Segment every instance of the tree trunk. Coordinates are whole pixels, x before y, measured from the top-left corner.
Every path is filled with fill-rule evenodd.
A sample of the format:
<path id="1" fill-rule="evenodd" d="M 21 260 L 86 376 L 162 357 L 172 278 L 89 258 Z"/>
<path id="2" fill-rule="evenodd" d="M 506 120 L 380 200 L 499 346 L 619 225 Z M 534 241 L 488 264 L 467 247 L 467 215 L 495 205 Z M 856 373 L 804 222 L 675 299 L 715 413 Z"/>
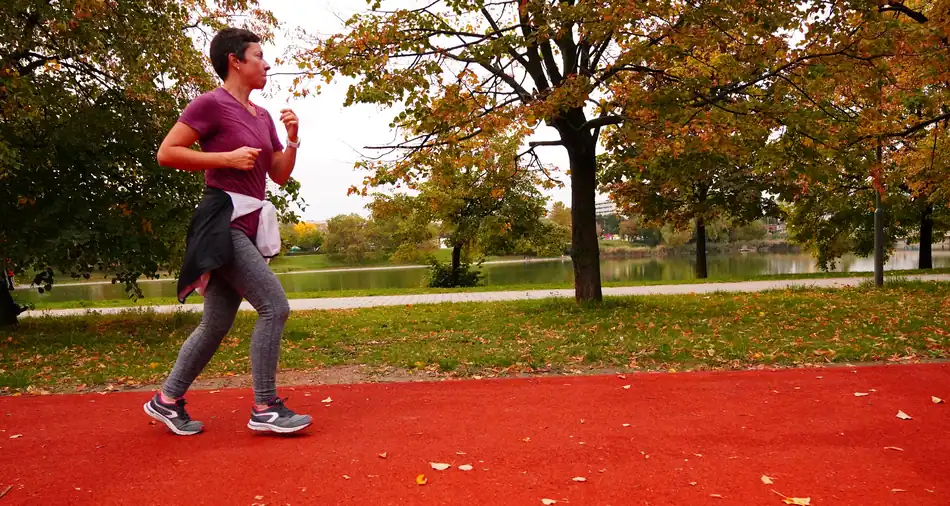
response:
<path id="1" fill-rule="evenodd" d="M 571 209 L 572 221 L 572 254 L 574 273 L 575 295 L 576 302 L 593 301 L 598 302 L 602 300 L 599 249 L 596 218 L 595 198 L 596 186 L 596 146 L 592 137 L 576 134 L 572 137 L 566 137 L 562 134 L 569 156 L 571 176 L 572 205 Z"/>
<path id="2" fill-rule="evenodd" d="M 708 277 L 707 264 L 706 237 L 706 231 L 705 222 L 703 217 L 698 217 L 696 224 L 696 277 L 700 279 L 704 279 Z"/>
<path id="3" fill-rule="evenodd" d="M 15 302 L 9 289 L 8 282 L 5 272 L 0 277 L 0 306 L 0 327 L 12 326 L 18 324 L 18 316 L 21 311 L 19 306 Z"/>
<path id="4" fill-rule="evenodd" d="M 884 284 L 884 224 L 881 193 L 876 187 L 875 190 L 874 234 L 874 275 L 875 285 L 881 288 Z M 882 165 L 882 145 L 879 138 L 877 145 L 876 155 L 878 165 Z"/>
<path id="5" fill-rule="evenodd" d="M 933 269 L 932 256 L 933 228 L 933 211 L 934 209 L 932 204 L 928 204 L 922 213 L 920 227 L 919 258 L 918 269 Z"/>
<path id="6" fill-rule="evenodd" d="M 461 255 L 462 245 L 454 245 L 452 252 L 452 271 L 451 275 L 452 279 L 452 286 L 458 286 L 459 280 L 459 273 L 461 261 Z"/>

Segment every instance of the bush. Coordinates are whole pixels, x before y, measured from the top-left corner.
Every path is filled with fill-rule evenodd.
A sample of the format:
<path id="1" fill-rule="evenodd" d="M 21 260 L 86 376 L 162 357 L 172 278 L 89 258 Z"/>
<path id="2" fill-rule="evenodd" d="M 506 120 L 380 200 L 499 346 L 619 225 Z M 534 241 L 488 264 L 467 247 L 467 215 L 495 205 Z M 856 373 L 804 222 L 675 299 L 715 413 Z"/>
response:
<path id="1" fill-rule="evenodd" d="M 457 273 L 457 277 L 453 277 L 452 267 L 451 263 L 443 263 L 433 258 L 429 260 L 428 287 L 435 288 L 472 287 L 478 285 L 482 277 L 482 273 L 478 267 L 473 267 L 470 263 L 462 262 L 460 265 Z"/>

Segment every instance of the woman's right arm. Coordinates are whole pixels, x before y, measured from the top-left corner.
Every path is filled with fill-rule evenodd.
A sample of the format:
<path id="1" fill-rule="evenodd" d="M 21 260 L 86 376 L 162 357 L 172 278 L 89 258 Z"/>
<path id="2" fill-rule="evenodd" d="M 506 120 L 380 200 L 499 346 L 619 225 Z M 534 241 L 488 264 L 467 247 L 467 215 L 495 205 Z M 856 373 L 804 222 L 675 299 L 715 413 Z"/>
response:
<path id="1" fill-rule="evenodd" d="M 189 171 L 199 171 L 222 168 L 233 168 L 241 170 L 252 170 L 257 157 L 260 153 L 260 149 L 245 147 L 229 152 L 221 152 L 207 153 L 190 149 L 199 139 L 200 135 L 195 129 L 181 122 L 177 122 L 166 136 L 157 152 L 157 162 L 162 166 Z"/>

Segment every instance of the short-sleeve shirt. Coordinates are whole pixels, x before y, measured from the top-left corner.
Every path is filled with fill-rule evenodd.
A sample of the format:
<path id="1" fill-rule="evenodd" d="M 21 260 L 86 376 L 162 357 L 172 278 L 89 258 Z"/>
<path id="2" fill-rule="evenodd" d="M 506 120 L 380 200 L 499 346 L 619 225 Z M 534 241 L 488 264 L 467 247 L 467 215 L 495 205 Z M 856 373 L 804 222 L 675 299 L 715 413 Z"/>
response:
<path id="1" fill-rule="evenodd" d="M 229 152 L 245 146 L 262 149 L 253 169 L 246 171 L 230 168 L 218 168 L 205 171 L 205 185 L 226 191 L 244 194 L 262 200 L 266 197 L 266 179 L 272 165 L 273 153 L 283 150 L 273 119 L 266 110 L 255 105 L 256 117 L 225 89 L 219 88 L 201 95 L 189 103 L 178 120 L 199 133 L 199 145 L 204 152 Z M 260 210 L 231 221 L 231 227 L 241 230 L 252 240 L 256 237 Z"/>

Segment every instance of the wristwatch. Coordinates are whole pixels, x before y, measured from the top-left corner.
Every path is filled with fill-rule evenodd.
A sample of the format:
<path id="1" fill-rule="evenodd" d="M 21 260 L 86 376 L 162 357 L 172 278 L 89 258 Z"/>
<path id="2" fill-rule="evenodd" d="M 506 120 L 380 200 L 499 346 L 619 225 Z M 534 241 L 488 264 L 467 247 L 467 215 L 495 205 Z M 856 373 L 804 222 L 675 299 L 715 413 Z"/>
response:
<path id="1" fill-rule="evenodd" d="M 289 147 L 296 148 L 294 149 L 299 148 L 300 144 L 300 139 L 298 136 L 298 140 L 294 142 L 294 141 L 287 140 L 287 146 Z"/>

